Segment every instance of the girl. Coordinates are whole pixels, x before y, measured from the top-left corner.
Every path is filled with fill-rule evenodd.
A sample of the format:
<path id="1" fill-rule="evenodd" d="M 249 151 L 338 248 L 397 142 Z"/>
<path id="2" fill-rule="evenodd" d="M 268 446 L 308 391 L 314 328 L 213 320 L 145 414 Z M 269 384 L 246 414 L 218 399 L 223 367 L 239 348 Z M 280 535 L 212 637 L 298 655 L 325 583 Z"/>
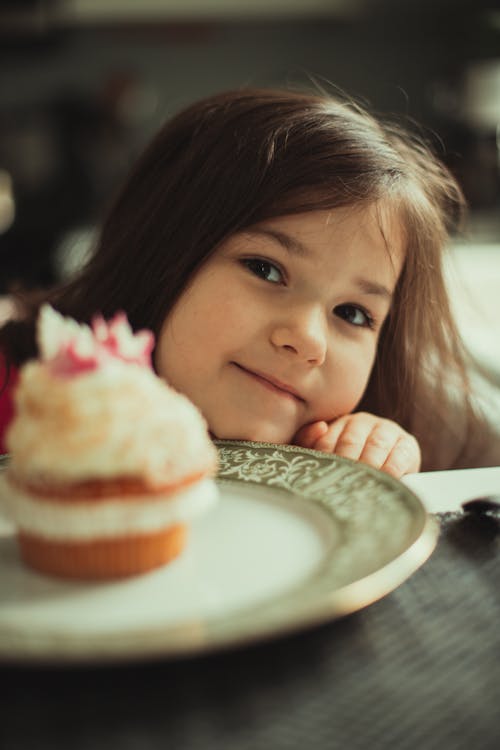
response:
<path id="1" fill-rule="evenodd" d="M 104 222 L 94 255 L 76 279 L 48 294 L 48 300 L 60 311 L 87 323 L 97 310 L 109 318 L 119 309 L 125 310 L 133 328 L 149 327 L 157 335 L 154 362 L 157 372 L 201 408 L 214 437 L 300 444 L 358 459 L 397 476 L 423 468 L 427 470 L 479 464 L 487 460 L 480 439 L 489 435 L 472 403 L 466 357 L 453 322 L 443 280 L 442 255 L 450 231 L 462 214 L 463 199 L 455 180 L 422 143 L 354 106 L 323 95 L 249 89 L 215 95 L 186 109 L 165 125 L 142 155 Z M 7 324 L 0 333 L 0 342 L 11 372 L 35 352 L 33 331 L 37 305 L 22 320 Z"/>

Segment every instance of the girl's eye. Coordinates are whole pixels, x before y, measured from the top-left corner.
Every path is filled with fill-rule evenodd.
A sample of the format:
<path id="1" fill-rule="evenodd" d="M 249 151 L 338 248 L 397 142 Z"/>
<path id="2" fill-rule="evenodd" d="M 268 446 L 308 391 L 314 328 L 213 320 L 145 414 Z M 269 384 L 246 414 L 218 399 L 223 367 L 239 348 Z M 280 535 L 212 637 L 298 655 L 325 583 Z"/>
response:
<path id="1" fill-rule="evenodd" d="M 244 266 L 248 268 L 253 274 L 271 283 L 283 283 L 283 275 L 279 268 L 274 264 L 265 260 L 257 258 L 251 258 L 249 259 L 244 259 L 243 262 Z"/>
<path id="2" fill-rule="evenodd" d="M 343 304 L 334 308 L 334 314 L 352 325 L 359 327 L 363 327 L 374 328 L 374 320 L 367 311 L 360 307 L 352 304 Z"/>

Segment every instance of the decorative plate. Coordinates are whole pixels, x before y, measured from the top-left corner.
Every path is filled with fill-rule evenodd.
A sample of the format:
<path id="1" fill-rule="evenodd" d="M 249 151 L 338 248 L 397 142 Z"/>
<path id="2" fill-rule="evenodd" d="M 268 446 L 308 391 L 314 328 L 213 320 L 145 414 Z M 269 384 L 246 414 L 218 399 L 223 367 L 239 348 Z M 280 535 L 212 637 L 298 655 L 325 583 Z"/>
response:
<path id="1" fill-rule="evenodd" d="M 19 557 L 13 529 L 4 523 L 0 528 L 0 660 L 24 663 L 62 663 L 122 661 L 192 655 L 253 642 L 316 625 L 352 612 L 375 601 L 397 587 L 427 559 L 436 544 L 438 528 L 416 496 L 402 483 L 362 464 L 299 447 L 218 440 L 220 503 L 192 525 L 186 551 L 174 562 L 148 574 L 116 582 L 94 583 L 65 581 L 41 575 L 25 567 Z"/>

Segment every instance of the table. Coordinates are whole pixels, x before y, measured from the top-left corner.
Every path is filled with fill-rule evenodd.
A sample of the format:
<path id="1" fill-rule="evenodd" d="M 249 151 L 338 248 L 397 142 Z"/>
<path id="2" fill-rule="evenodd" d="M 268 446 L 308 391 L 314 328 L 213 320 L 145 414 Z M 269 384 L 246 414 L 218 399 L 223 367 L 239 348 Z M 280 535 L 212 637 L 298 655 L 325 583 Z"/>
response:
<path id="1" fill-rule="evenodd" d="M 81 667 L 68 669 L 3 667 L 0 742 L 1 750 L 102 750 L 164 750 L 326 750 L 345 749 L 494 750 L 500 736 L 500 616 L 498 546 L 500 516 L 468 517 L 457 511 L 462 500 L 500 490 L 500 467 L 413 475 L 404 480 L 422 498 L 430 512 L 438 512 L 442 530 L 437 547 L 428 562 L 394 592 L 369 607 L 339 621 L 273 641 L 200 658 L 112 667 Z"/>

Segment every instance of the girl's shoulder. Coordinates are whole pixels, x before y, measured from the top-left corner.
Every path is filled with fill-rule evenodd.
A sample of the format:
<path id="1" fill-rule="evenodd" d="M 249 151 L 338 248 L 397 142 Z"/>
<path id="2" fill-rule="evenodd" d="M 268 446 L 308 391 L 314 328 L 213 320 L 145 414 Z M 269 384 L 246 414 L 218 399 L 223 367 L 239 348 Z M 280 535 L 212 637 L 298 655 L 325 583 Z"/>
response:
<path id="1" fill-rule="evenodd" d="M 18 368 L 7 362 L 3 354 L 0 351 L 0 454 L 4 454 L 6 450 L 4 439 L 7 428 L 11 421 L 14 415 L 14 409 L 13 392 L 18 379 Z"/>

